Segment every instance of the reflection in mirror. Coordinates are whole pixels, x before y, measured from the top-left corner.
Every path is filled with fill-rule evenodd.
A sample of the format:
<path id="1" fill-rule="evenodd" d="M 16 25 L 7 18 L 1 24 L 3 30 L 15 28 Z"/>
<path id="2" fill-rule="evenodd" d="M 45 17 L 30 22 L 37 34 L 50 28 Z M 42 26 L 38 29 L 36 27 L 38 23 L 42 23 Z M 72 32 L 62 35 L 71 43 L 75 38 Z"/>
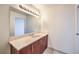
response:
<path id="1" fill-rule="evenodd" d="M 15 21 L 15 36 L 19 36 L 24 35 L 24 19 L 18 18 L 16 16 Z"/>

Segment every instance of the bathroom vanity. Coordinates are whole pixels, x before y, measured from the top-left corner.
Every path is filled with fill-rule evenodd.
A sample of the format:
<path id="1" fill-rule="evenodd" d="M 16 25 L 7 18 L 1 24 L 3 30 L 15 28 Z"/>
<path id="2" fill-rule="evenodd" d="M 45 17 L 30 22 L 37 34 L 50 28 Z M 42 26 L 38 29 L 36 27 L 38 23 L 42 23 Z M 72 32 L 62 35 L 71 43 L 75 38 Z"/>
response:
<path id="1" fill-rule="evenodd" d="M 48 40 L 48 34 L 46 33 L 34 33 L 34 34 L 20 37 L 16 38 L 10 38 L 9 45 L 10 43 L 10 50 L 11 54 L 42 54 L 47 47 L 48 43 L 47 44 Z"/>

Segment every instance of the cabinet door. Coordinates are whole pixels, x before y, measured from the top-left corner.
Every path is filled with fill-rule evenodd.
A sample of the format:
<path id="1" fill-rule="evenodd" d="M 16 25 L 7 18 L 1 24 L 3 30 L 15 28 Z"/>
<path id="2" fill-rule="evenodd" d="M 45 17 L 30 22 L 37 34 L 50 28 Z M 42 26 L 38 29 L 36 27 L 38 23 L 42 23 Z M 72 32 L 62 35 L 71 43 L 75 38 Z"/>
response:
<path id="1" fill-rule="evenodd" d="M 10 53 L 12 54 L 16 54 L 17 50 L 11 45 L 10 46 Z"/>
<path id="2" fill-rule="evenodd" d="M 48 36 L 49 35 L 45 36 L 44 41 L 45 42 L 44 45 L 44 51 L 47 47 L 48 43 Z"/>
<path id="3" fill-rule="evenodd" d="M 46 37 L 43 37 L 39 40 L 40 44 L 39 42 L 40 46 L 40 53 L 43 53 L 46 48 L 47 48 L 47 44 L 48 36 L 44 36 Z"/>
<path id="4" fill-rule="evenodd" d="M 10 47 L 10 53 L 13 54 L 19 54 L 19 50 L 18 52 L 11 44 Z"/>
<path id="5" fill-rule="evenodd" d="M 32 48 L 33 54 L 39 54 L 40 52 L 40 46 L 39 41 L 37 41 L 32 44 Z"/>
<path id="6" fill-rule="evenodd" d="M 44 47 L 44 38 L 41 38 L 39 41 L 40 49 L 40 53 L 43 53 Z"/>
<path id="7" fill-rule="evenodd" d="M 46 45 L 45 37 L 43 37 L 42 40 L 42 49 L 44 52 L 45 48 L 45 43 Z"/>
<path id="8" fill-rule="evenodd" d="M 32 54 L 32 45 L 30 45 L 26 47 L 19 51 L 21 55 L 22 54 Z"/>

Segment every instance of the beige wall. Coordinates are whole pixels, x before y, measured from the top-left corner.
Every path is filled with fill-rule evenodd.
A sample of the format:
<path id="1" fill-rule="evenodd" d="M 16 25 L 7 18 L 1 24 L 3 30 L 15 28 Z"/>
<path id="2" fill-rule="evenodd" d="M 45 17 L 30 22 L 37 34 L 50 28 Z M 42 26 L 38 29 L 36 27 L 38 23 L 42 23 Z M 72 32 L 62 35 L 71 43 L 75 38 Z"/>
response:
<path id="1" fill-rule="evenodd" d="M 9 47 L 8 43 L 9 33 L 9 6 L 7 5 L 0 5 L 0 53 L 9 53 Z"/>
<path id="2" fill-rule="evenodd" d="M 42 16 L 41 17 L 42 27 L 42 31 L 47 31 L 49 35 L 49 47 L 54 48 L 58 50 L 62 51 L 66 53 L 74 53 L 74 30 L 75 26 L 74 28 L 75 22 L 74 24 L 75 18 L 75 5 L 53 5 L 49 4 L 51 5 L 42 5 L 41 12 Z"/>
<path id="3" fill-rule="evenodd" d="M 0 53 L 3 53 L 4 54 L 4 53 L 10 53 L 10 48 L 8 43 L 9 40 L 8 40 L 10 38 L 10 19 L 9 18 L 10 18 L 10 14 L 9 13 L 10 12 L 9 9 L 10 7 L 13 7 L 13 10 L 14 8 L 18 8 L 18 5 L 0 5 Z M 26 13 L 22 11 L 19 11 L 19 13 L 22 13 L 26 15 L 26 22 L 27 22 L 27 18 L 28 18 L 28 16 L 30 17 L 30 24 L 26 24 L 27 26 L 26 26 L 26 31 L 29 25 L 30 26 L 30 28 L 28 28 L 34 30 L 34 31 L 39 31 L 40 29 L 39 28 L 40 27 L 40 24 L 38 24 L 40 20 L 39 20 L 39 18 L 33 17 L 34 16 L 26 15 Z M 17 13 L 17 10 L 16 10 Z M 31 6 L 32 7 L 32 6 Z M 34 7 L 33 7 L 34 8 Z M 29 19 L 28 20 L 29 20 Z M 34 20 L 34 21 L 33 20 Z M 29 22 L 29 21 L 28 22 Z M 39 27 L 38 27 L 39 26 Z"/>
<path id="4" fill-rule="evenodd" d="M 41 22 L 42 26 L 41 24 L 42 28 L 42 31 L 47 31 L 49 35 L 49 47 L 57 49 L 67 53 L 73 53 L 73 51 L 74 47 L 73 49 L 74 43 L 73 45 L 74 41 L 74 28 L 75 14 L 75 5 L 44 5 L 42 10 L 41 11 Z M 0 5 L 0 53 L 9 53 L 9 47 L 8 43 L 9 33 L 9 6 L 7 5 Z"/>

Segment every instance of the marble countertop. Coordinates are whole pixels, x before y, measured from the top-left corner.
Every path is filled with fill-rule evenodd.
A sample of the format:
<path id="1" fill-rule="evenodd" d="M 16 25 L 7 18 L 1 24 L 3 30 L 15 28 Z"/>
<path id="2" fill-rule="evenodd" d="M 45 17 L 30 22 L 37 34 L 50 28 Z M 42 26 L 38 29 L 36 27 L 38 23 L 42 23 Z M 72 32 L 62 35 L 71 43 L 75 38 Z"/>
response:
<path id="1" fill-rule="evenodd" d="M 18 51 L 27 46 L 38 40 L 42 37 L 48 34 L 46 33 L 35 33 L 33 34 L 21 37 L 15 38 L 10 38 L 9 43 L 11 45 Z M 12 39 L 13 39 L 13 40 L 12 41 Z"/>

